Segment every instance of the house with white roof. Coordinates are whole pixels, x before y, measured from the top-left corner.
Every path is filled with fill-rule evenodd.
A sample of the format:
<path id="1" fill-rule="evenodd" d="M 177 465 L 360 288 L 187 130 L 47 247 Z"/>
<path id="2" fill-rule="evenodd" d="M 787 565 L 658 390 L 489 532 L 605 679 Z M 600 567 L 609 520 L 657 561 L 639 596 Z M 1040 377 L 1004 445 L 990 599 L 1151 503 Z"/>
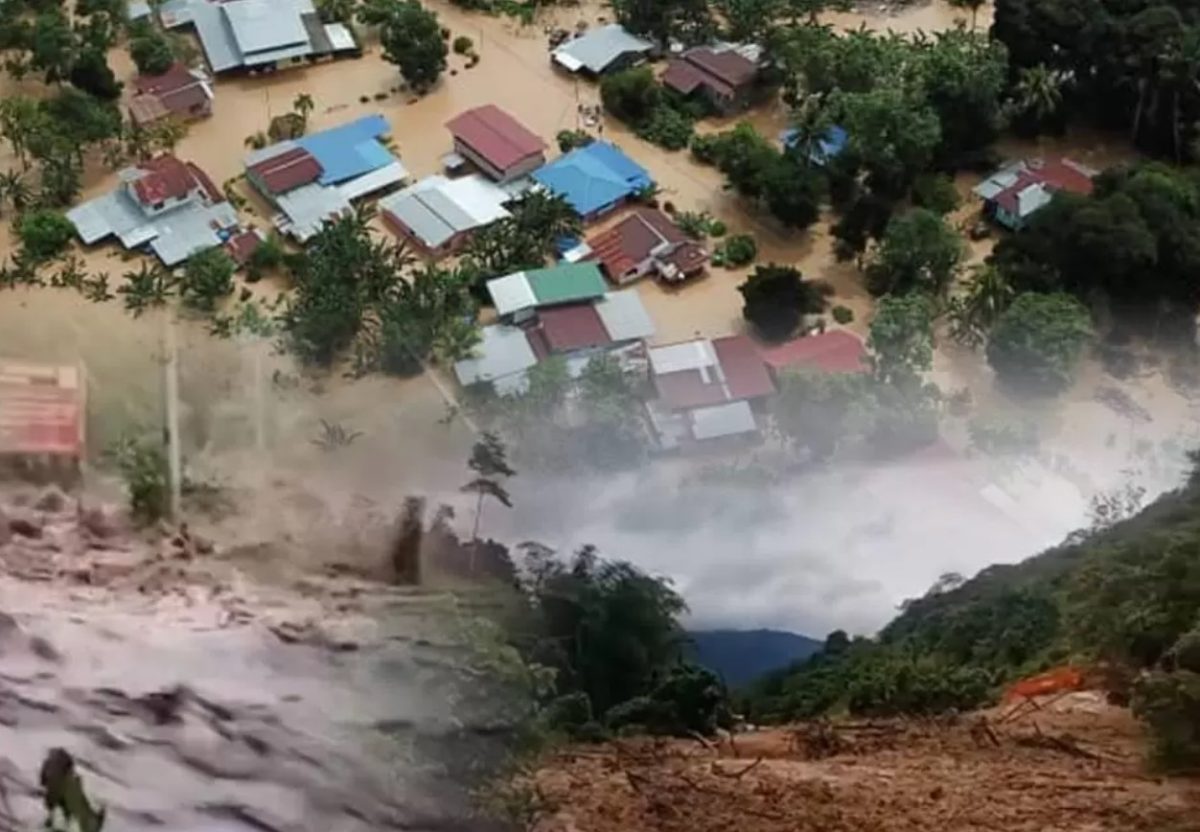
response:
<path id="1" fill-rule="evenodd" d="M 650 41 L 631 34 L 621 24 L 613 23 L 592 29 L 563 43 L 551 52 L 551 59 L 554 64 L 570 73 L 596 77 L 630 67 L 646 59 L 655 47 Z"/>
<path id="2" fill-rule="evenodd" d="M 126 248 L 132 250 L 148 248 L 167 266 L 177 265 L 196 253 L 222 244 L 238 225 L 237 212 L 202 169 L 190 162 L 184 162 L 170 155 L 164 155 L 119 172 L 120 185 L 113 191 L 80 204 L 65 213 L 82 242 L 89 245 L 114 236 Z"/>
<path id="3" fill-rule="evenodd" d="M 511 198 L 508 192 L 482 174 L 476 174 L 451 180 L 441 175 L 429 176 L 406 188 L 380 200 L 379 205 L 384 223 L 396 234 L 411 241 L 429 257 L 439 257 L 458 251 L 469 239 L 472 233 L 510 215 L 505 205 Z"/>
<path id="4" fill-rule="evenodd" d="M 344 23 L 322 23 L 312 0 L 167 0 L 158 9 L 163 26 L 169 29 L 191 27 L 195 32 L 212 72 L 219 73 L 237 71 L 270 71 L 336 57 L 361 54 L 361 49 L 352 31 Z"/>

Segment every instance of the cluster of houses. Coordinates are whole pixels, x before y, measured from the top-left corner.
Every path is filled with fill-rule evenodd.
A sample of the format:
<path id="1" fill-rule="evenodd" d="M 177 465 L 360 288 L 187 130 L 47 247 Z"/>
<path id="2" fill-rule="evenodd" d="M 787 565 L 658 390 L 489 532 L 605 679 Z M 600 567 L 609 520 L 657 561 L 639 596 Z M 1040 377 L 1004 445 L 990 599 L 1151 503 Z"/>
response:
<path id="1" fill-rule="evenodd" d="M 692 279 L 706 269 L 710 253 L 664 213 L 638 198 L 655 185 L 649 172 L 611 143 L 598 139 L 548 160 L 546 143 L 505 110 L 491 104 L 468 109 L 446 123 L 452 143 L 437 173 L 415 180 L 390 147 L 388 120 L 377 114 L 251 151 L 242 161 L 246 180 L 270 208 L 273 227 L 302 244 L 361 199 L 375 196 L 384 226 L 431 259 L 454 255 L 480 230 L 510 217 L 514 202 L 533 189 L 558 195 L 589 225 L 604 220 L 604 228 L 562 244 L 557 265 L 497 277 L 486 284 L 498 319 L 484 328 L 476 352 L 453 367 L 461 385 L 489 384 L 501 395 L 526 391 L 531 370 L 550 357 L 559 358 L 576 379 L 593 358 L 607 354 L 646 379 L 653 394 L 646 405 L 648 420 L 666 450 L 760 434 L 764 402 L 776 392 L 778 373 L 800 366 L 838 373 L 867 370 L 863 341 L 845 330 L 828 331 L 765 350 L 743 334 L 654 345 L 655 326 L 632 283 L 645 278 L 671 283 Z M 197 165 L 166 154 L 121 171 L 116 189 L 69 210 L 67 217 L 88 245 L 114 236 L 125 248 L 149 250 L 169 268 L 210 247 L 221 246 L 242 264 L 262 239 L 259 231 L 241 227 L 236 209 Z M 322 23 L 311 0 L 167 0 L 157 8 L 164 26 L 194 28 L 212 73 L 271 70 L 358 52 L 354 35 L 342 25 Z M 721 114 L 751 106 L 761 90 L 762 54 L 757 47 L 724 43 L 681 50 L 669 60 L 660 81 L 682 96 L 700 96 Z M 1058 191 L 1090 193 L 1095 172 L 1064 158 L 1017 162 L 998 171 L 976 188 L 987 216 L 1017 231 Z M 213 89 L 208 74 L 177 64 L 161 75 L 135 79 L 128 107 L 133 123 L 146 127 L 164 118 L 193 119 L 212 113 Z M 562 70 L 594 77 L 635 64 L 653 54 L 655 46 L 614 24 L 585 32 L 553 49 L 551 62 Z M 835 126 L 807 152 L 822 165 L 846 148 L 846 132 Z M 794 132 L 779 136 L 785 147 L 798 140 Z"/>

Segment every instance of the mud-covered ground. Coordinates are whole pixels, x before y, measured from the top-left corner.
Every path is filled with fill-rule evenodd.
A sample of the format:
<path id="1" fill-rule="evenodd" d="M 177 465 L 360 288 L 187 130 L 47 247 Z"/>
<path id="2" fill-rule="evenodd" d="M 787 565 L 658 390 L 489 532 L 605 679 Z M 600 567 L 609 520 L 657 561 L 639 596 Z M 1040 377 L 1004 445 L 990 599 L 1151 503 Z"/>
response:
<path id="1" fill-rule="evenodd" d="M 486 681 L 475 675 L 460 634 L 483 603 L 349 576 L 339 569 L 304 576 L 294 568 L 273 569 L 272 562 L 288 556 L 287 546 L 266 544 L 226 548 L 193 532 L 131 532 L 119 513 L 50 491 L 0 502 L 0 829 L 35 829 L 43 816 L 36 781 L 46 750 L 62 746 L 77 758 L 90 794 L 108 808 L 109 828 L 123 832 L 154 829 L 191 832 L 493 829 L 474 809 L 472 790 L 502 757 L 506 733 L 489 702 Z"/>
<path id="2" fill-rule="evenodd" d="M 702 746 L 698 742 L 631 740 L 612 745 L 571 749 L 552 759 L 536 777 L 523 783 L 529 804 L 542 812 L 538 832 L 713 832 L 731 830 L 742 832 L 978 832 L 1182 832 L 1200 829 L 1200 789 L 1194 781 L 1162 780 L 1145 773 L 1143 738 L 1128 711 L 1106 705 L 1098 694 L 1080 693 L 1030 717 L 994 726 L 995 743 L 976 729 L 978 715 L 965 715 L 952 722 L 862 722 L 835 729 L 833 756 L 816 753 L 811 726 L 761 731 Z M 994 724 L 1001 712 L 985 714 Z"/>

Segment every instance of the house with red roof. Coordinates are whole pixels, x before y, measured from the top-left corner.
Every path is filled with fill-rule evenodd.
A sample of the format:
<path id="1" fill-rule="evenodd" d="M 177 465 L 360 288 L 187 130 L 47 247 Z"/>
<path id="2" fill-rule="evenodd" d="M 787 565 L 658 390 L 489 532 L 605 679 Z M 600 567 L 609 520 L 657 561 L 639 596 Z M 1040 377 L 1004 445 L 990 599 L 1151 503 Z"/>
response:
<path id="1" fill-rule="evenodd" d="M 813 370 L 828 373 L 855 373 L 866 372 L 870 367 L 863 339 L 846 330 L 836 329 L 797 338 L 779 345 L 763 349 L 762 354 L 764 360 L 774 373 L 801 370 Z"/>
<path id="2" fill-rule="evenodd" d="M 545 164 L 545 142 L 505 111 L 491 103 L 465 111 L 446 124 L 453 137 L 455 151 L 492 179 L 501 182 L 508 182 L 526 175 Z"/>
<path id="3" fill-rule="evenodd" d="M 609 280 L 618 285 L 624 285 L 651 273 L 668 282 L 680 282 L 703 271 L 709 258 L 709 252 L 698 242 L 690 238 L 664 214 L 657 210 L 643 208 L 636 209 L 614 226 L 588 239 L 586 245 L 587 252 L 582 259 L 597 262 Z"/>
<path id="4" fill-rule="evenodd" d="M 1097 172 L 1067 158 L 1052 158 L 1023 160 L 1010 164 L 994 173 L 973 189 L 973 193 L 984 200 L 984 214 L 1006 228 L 1015 231 L 1024 227 L 1031 216 L 1051 201 L 1054 193 L 1065 192 L 1086 196 L 1092 192 L 1094 178 Z"/>
<path id="5" fill-rule="evenodd" d="M 221 244 L 238 224 L 237 213 L 206 173 L 196 165 L 164 154 L 119 172 L 120 185 L 113 191 L 82 203 L 68 211 L 65 216 L 74 226 L 81 240 L 89 245 L 113 235 L 128 249 L 148 248 L 167 266 L 176 265 L 196 253 Z"/>
<path id="6" fill-rule="evenodd" d="M 776 385 L 756 344 L 744 334 L 711 339 L 700 338 L 673 344 L 651 347 L 647 350 L 651 376 L 657 397 L 648 404 L 649 415 L 664 449 L 671 449 L 707 440 L 735 437 L 757 437 L 761 431 L 762 418 L 760 414 L 762 402 L 776 392 Z"/>
<path id="7" fill-rule="evenodd" d="M 691 48 L 669 63 L 660 80 L 665 86 L 685 96 L 699 96 L 705 99 L 721 114 L 728 115 L 746 108 L 755 101 L 760 71 L 759 58 L 761 51 L 757 46 L 718 45 Z"/>
<path id="8" fill-rule="evenodd" d="M 212 114 L 213 91 L 209 80 L 201 71 L 188 69 L 184 64 L 176 63 L 161 75 L 139 75 L 132 81 L 135 93 L 130 100 L 128 108 L 130 119 L 135 125 L 143 127 L 169 117 L 185 121 L 206 117 Z"/>

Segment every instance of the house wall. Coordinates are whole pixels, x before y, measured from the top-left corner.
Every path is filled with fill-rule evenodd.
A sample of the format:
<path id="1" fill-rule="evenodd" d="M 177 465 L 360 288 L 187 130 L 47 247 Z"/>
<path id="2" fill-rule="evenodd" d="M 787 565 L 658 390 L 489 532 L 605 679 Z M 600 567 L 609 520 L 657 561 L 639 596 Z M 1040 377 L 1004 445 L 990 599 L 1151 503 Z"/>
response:
<path id="1" fill-rule="evenodd" d="M 469 145 L 456 138 L 454 142 L 455 151 L 467 159 L 493 180 L 504 182 L 519 178 L 532 172 L 545 164 L 544 154 L 538 154 L 532 155 L 507 168 L 503 169 L 496 167 L 479 154 Z"/>
<path id="2" fill-rule="evenodd" d="M 440 246 L 434 247 L 428 245 L 392 212 L 384 210 L 382 214 L 384 224 L 394 233 L 408 241 L 425 257 L 436 260 L 454 253 L 462 249 L 471 236 L 469 232 L 457 234 Z"/>
<path id="3" fill-rule="evenodd" d="M 995 203 L 990 202 L 986 204 L 990 207 L 990 213 L 992 217 L 997 223 L 1010 230 L 1017 230 L 1024 224 L 1018 216 Z"/>

